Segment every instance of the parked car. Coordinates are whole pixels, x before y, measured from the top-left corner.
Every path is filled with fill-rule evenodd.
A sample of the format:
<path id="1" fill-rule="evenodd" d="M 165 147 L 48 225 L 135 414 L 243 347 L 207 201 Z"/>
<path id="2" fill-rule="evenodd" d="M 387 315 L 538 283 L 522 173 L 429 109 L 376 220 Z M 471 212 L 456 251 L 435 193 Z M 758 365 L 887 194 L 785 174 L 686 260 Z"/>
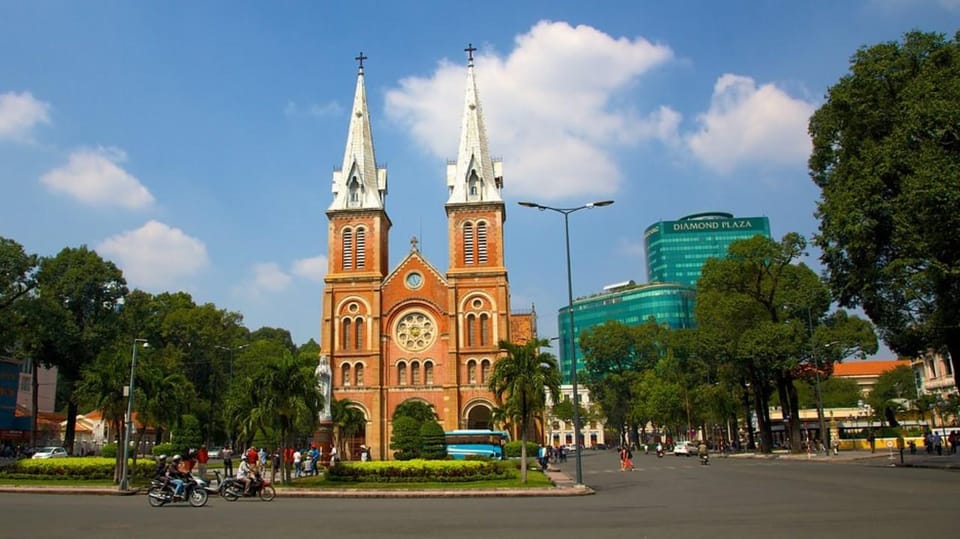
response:
<path id="1" fill-rule="evenodd" d="M 673 453 L 677 456 L 693 456 L 697 454 L 698 448 L 696 442 L 691 442 L 678 442 L 674 447 Z"/>
<path id="2" fill-rule="evenodd" d="M 223 448 L 221 447 L 217 447 L 210 449 L 208 452 L 208 457 L 211 459 L 218 459 L 222 458 L 222 452 Z"/>
<path id="3" fill-rule="evenodd" d="M 61 447 L 48 446 L 50 447 L 41 447 L 32 455 L 31 459 L 44 459 L 66 457 L 68 456 L 66 449 Z"/>

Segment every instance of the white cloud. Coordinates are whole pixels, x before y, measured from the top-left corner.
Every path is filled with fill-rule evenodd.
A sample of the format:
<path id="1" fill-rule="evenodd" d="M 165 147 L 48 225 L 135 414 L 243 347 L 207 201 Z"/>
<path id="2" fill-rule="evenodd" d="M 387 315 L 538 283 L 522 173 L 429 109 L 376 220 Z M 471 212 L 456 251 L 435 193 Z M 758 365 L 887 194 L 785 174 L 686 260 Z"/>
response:
<path id="1" fill-rule="evenodd" d="M 51 107 L 48 103 L 35 99 L 30 92 L 17 93 L 10 92 L 0 94 L 0 139 L 30 140 L 32 130 L 39 123 L 50 124 L 49 112 Z"/>
<path id="2" fill-rule="evenodd" d="M 278 292 L 286 289 L 292 280 L 290 275 L 281 270 L 277 264 L 273 263 L 260 263 L 253 266 L 254 276 L 254 280 L 253 285 L 257 291 L 261 291 Z"/>
<path id="3" fill-rule="evenodd" d="M 138 229 L 122 233 L 109 238 L 97 246 L 96 250 L 107 257 L 115 260 L 122 269 L 127 280 L 131 285 L 152 290 L 163 289 L 172 285 L 179 286 L 182 279 L 195 275 L 208 266 L 209 261 L 205 245 L 200 240 L 190 237 L 181 230 L 156 221 L 152 220 Z"/>
<path id="4" fill-rule="evenodd" d="M 790 96 L 772 84 L 757 85 L 752 78 L 725 73 L 716 81 L 709 111 L 698 116 L 699 130 L 686 136 L 686 142 L 691 152 L 709 169 L 726 174 L 743 165 L 802 165 L 809 156 L 812 146 L 807 131 L 808 121 L 815 109 L 814 104 Z"/>
<path id="5" fill-rule="evenodd" d="M 623 177 L 612 156 L 615 148 L 651 138 L 675 139 L 679 115 L 665 107 L 642 116 L 624 105 L 614 104 L 614 98 L 635 83 L 640 76 L 671 59 L 674 54 L 668 47 L 651 43 L 642 38 L 615 38 L 586 25 L 574 27 L 564 22 L 541 22 L 515 39 L 515 48 L 505 58 L 486 50 L 476 56 L 478 85 L 493 154 L 505 158 L 505 189 L 515 196 L 534 195 L 547 199 L 589 194 L 607 194 L 615 192 Z M 412 77 L 401 80 L 398 88 L 387 91 L 387 115 L 407 127 L 415 139 L 431 153 L 443 158 L 456 157 L 466 74 L 463 63 L 442 62 L 430 78 Z"/>
<path id="6" fill-rule="evenodd" d="M 328 261 L 326 256 L 320 256 L 296 260 L 293 264 L 292 273 L 309 280 L 322 283 L 326 274 L 328 267 Z"/>
<path id="7" fill-rule="evenodd" d="M 147 188 L 142 185 L 138 179 L 118 165 L 126 160 L 126 155 L 122 150 L 115 148 L 99 148 L 94 150 L 88 149 L 80 149 L 71 153 L 67 164 L 47 172 L 39 180 L 53 192 L 64 193 L 84 203 L 97 206 L 117 206 L 129 209 L 135 209 L 149 206 L 154 202 L 154 198 Z"/>

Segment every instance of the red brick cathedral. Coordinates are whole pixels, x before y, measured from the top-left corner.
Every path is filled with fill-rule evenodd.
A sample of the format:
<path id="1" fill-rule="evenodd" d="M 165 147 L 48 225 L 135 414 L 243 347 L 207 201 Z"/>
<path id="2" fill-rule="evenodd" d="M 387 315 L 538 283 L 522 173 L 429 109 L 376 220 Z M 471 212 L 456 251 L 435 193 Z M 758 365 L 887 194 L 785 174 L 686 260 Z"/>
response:
<path id="1" fill-rule="evenodd" d="M 349 443 L 353 452 L 361 443 L 371 448 L 373 458 L 391 458 L 390 443 L 393 410 L 408 399 L 432 403 L 446 431 L 459 428 L 490 428 L 494 400 L 486 385 L 499 355 L 498 341 L 524 342 L 535 334 L 535 313 L 511 314 L 507 269 L 504 258 L 505 207 L 501 194 L 503 183 L 501 163 L 491 158 L 476 83 L 471 46 L 467 70 L 467 78 L 458 156 L 447 168 L 448 269 L 444 274 L 419 252 L 416 239 L 411 240 L 409 251 L 391 268 L 388 250 L 391 221 L 386 212 L 387 169 L 377 167 L 365 90 L 363 63 L 361 59 L 342 168 L 333 173 L 333 199 L 328 210 L 328 270 L 324 285 L 321 350 L 332 370 L 332 396 L 362 411 L 366 419 L 366 431 Z"/>

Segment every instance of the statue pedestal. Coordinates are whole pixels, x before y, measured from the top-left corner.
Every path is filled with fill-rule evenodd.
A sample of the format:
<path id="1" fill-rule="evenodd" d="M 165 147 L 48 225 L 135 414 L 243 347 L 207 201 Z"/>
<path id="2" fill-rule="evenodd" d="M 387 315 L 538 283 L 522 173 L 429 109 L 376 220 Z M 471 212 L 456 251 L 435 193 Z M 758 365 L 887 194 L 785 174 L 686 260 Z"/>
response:
<path id="1" fill-rule="evenodd" d="M 328 467 L 330 466 L 330 454 L 333 443 L 333 429 L 334 425 L 332 421 L 328 420 L 321 420 L 317 431 L 314 437 L 314 441 L 321 453 L 321 464 Z"/>

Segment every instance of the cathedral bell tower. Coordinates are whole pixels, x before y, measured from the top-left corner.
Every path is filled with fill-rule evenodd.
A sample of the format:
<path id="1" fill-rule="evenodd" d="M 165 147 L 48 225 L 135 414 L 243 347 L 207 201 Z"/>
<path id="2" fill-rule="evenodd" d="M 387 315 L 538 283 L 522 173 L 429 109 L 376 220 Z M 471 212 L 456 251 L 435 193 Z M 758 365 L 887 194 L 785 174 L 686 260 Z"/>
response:
<path id="1" fill-rule="evenodd" d="M 345 366 L 352 374 L 366 368 L 366 380 L 379 380 L 380 356 L 381 284 L 388 271 L 388 243 L 391 224 L 385 209 L 387 186 L 386 168 L 377 168 L 365 89 L 363 61 L 367 58 L 362 53 L 357 58 L 359 67 L 342 168 L 333 172 L 332 184 L 333 200 L 326 212 L 328 219 L 328 271 L 324 280 L 321 329 L 321 354 L 328 357 L 333 377 L 334 393 L 353 381 L 341 376 Z M 377 384 L 369 384 L 372 390 Z"/>

